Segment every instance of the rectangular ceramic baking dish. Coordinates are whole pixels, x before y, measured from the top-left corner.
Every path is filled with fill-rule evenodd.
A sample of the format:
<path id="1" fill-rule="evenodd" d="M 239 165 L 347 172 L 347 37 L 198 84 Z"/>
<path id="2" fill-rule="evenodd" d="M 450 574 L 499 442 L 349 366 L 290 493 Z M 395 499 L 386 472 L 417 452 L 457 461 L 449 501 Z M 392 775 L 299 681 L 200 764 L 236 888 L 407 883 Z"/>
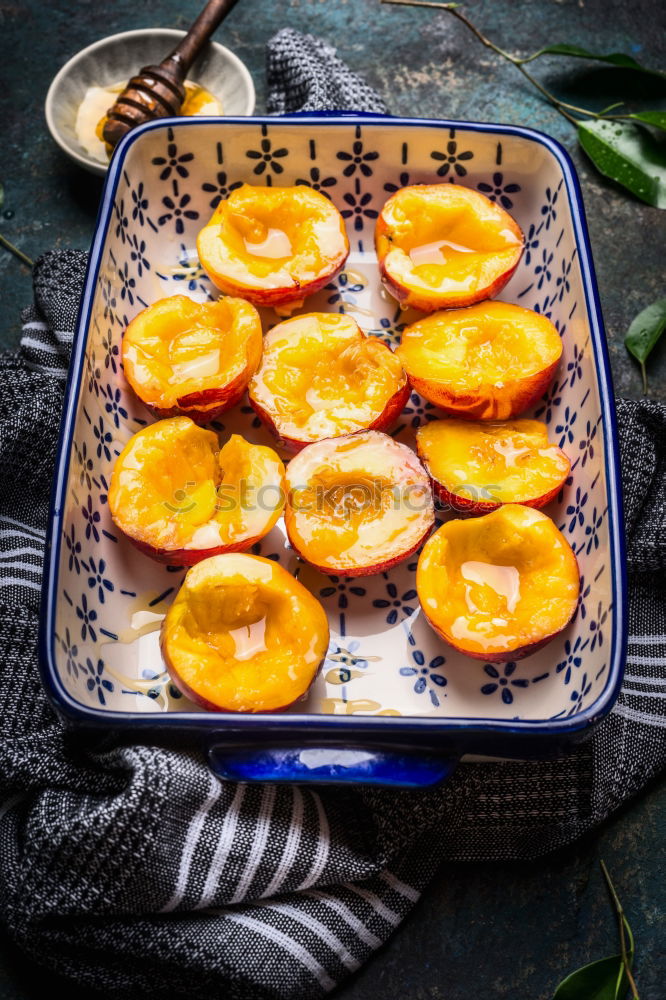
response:
<path id="1" fill-rule="evenodd" d="M 520 127 L 340 114 L 260 119 L 176 119 L 151 123 L 131 133 L 117 150 L 108 173 L 90 259 L 68 382 L 54 489 L 44 593 L 41 644 L 42 675 L 53 702 L 73 725 L 128 740 L 185 740 L 203 747 L 217 773 L 235 778 L 281 780 L 357 780 L 417 785 L 442 777 L 462 754 L 540 757 L 558 753 L 589 734 L 614 703 L 621 681 L 626 639 L 626 591 L 618 456 L 610 370 L 580 190 L 568 153 L 548 136 Z M 386 197 L 406 183 L 443 181 L 475 187 L 510 211 L 525 231 L 526 247 L 521 263 L 500 297 L 549 315 L 561 335 L 565 353 L 555 381 L 533 412 L 572 459 L 571 477 L 548 511 L 575 549 L 582 575 L 580 602 L 573 624 L 541 651 L 519 662 L 493 665 L 467 659 L 440 642 L 421 616 L 414 588 L 414 560 L 369 579 L 346 580 L 301 567 L 300 578 L 323 603 L 331 624 L 331 646 L 321 674 L 305 700 L 283 714 L 257 716 L 202 712 L 178 695 L 165 673 L 158 646 L 159 625 L 183 576 L 139 553 L 120 535 L 108 515 L 107 492 L 113 462 L 129 437 L 151 418 L 124 382 L 120 361 L 121 333 L 135 314 L 160 297 L 181 292 L 201 301 L 217 294 L 197 262 L 194 239 L 220 199 L 241 182 L 271 185 L 308 184 L 326 193 L 345 216 L 352 249 L 346 269 L 304 308 L 350 312 L 363 328 L 395 345 L 406 318 L 380 286 L 373 247 L 373 224 Z M 234 429 L 258 442 L 271 443 L 250 408 L 242 405 L 223 417 L 222 437 Z M 396 438 L 409 442 L 417 425 L 437 415 L 433 407 L 413 394 L 400 420 Z M 280 523 L 254 550 L 294 570 L 296 562 Z"/>

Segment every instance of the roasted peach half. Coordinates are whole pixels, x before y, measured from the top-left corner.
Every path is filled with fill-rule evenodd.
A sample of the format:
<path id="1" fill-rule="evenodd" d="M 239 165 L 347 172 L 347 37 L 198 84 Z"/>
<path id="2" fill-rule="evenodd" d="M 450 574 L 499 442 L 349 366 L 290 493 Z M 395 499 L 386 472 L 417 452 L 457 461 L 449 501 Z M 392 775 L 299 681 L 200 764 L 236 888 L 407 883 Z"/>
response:
<path id="1" fill-rule="evenodd" d="M 383 281 L 389 291 L 403 304 L 426 312 L 469 305 L 497 294 L 510 278 L 520 259 L 523 249 L 523 232 L 510 215 L 479 192 L 454 184 L 441 183 L 432 185 L 414 185 L 399 189 L 385 204 L 376 223 L 375 245 Z"/>
<path id="2" fill-rule="evenodd" d="M 562 354 L 562 343 L 556 328 L 545 316 L 515 305 L 499 302 L 485 302 L 465 309 L 443 311 L 424 318 L 409 326 L 402 334 L 402 341 L 396 352 L 415 390 L 450 415 L 483 420 L 510 419 L 522 413 L 539 399 L 553 378 Z"/>
<path id="3" fill-rule="evenodd" d="M 446 419 L 433 421 L 419 428 L 416 433 L 418 454 L 430 476 L 434 491 L 439 500 L 456 510 L 474 513 L 487 513 L 506 503 L 519 503 L 540 509 L 558 494 L 570 471 L 570 461 L 559 447 L 548 442 L 547 426 L 538 420 L 524 419 L 501 422 L 478 422 Z"/>
<path id="4" fill-rule="evenodd" d="M 295 451 L 312 442 L 368 429 L 385 430 L 399 415 L 408 399 L 410 388 L 401 364 L 391 349 L 375 338 L 366 336 L 350 316 L 337 313 L 312 313 L 287 320 L 274 327 L 265 337 L 262 363 L 249 385 L 250 402 L 261 418 L 288 449 Z"/>
<path id="5" fill-rule="evenodd" d="M 174 682 L 188 698 L 210 710 L 237 712 L 269 712 L 286 708 L 306 693 L 326 655 L 329 639 L 329 628 L 324 609 L 309 591 L 276 562 L 251 555 L 232 553 L 209 558 L 190 569 L 162 625 L 161 648 L 169 672 Z"/>
<path id="6" fill-rule="evenodd" d="M 125 377 L 136 394 L 152 412 L 161 418 L 183 414 L 200 423 L 209 422 L 239 401 L 260 361 L 262 348 L 262 328 L 258 313 L 251 304 L 241 299 L 225 298 L 212 302 L 198 303 L 181 294 L 159 300 L 139 313 L 129 324 L 123 337 L 122 354 Z"/>
<path id="7" fill-rule="evenodd" d="M 211 555 L 247 549 L 270 530 L 279 518 L 284 502 L 284 466 L 272 448 L 252 444 L 234 433 L 220 450 L 217 434 L 198 426 L 186 417 L 176 417 L 151 424 L 130 439 L 115 463 L 109 493 L 109 506 L 114 523 L 141 550 L 160 561 L 175 565 L 191 565 Z"/>
<path id="8" fill-rule="evenodd" d="M 290 542 L 300 556 L 324 573 L 352 577 L 379 573 L 404 560 L 418 548 L 431 531 L 434 521 L 434 506 L 428 477 L 413 450 L 380 432 L 369 431 L 322 441 L 307 446 L 289 464 L 287 471 L 287 500 L 285 522 Z"/>
<path id="9" fill-rule="evenodd" d="M 570 546 L 551 519 L 541 512 L 519 504 L 508 504 L 479 518 L 451 520 L 443 524 L 425 545 L 418 562 L 416 585 L 421 606 L 430 625 L 446 642 L 468 656 L 489 661 L 515 660 L 533 653 L 565 628 L 576 610 L 579 591 L 579 573 L 576 558 Z"/>
<path id="10" fill-rule="evenodd" d="M 227 294 L 240 296 L 258 305 L 275 306 L 287 303 L 299 303 L 327 283 L 342 267 L 349 253 L 349 244 L 342 217 L 332 202 L 322 194 L 306 186 L 284 187 L 255 187 L 244 184 L 220 202 L 208 224 L 200 231 L 197 242 L 198 255 L 202 265 L 215 285 Z"/>

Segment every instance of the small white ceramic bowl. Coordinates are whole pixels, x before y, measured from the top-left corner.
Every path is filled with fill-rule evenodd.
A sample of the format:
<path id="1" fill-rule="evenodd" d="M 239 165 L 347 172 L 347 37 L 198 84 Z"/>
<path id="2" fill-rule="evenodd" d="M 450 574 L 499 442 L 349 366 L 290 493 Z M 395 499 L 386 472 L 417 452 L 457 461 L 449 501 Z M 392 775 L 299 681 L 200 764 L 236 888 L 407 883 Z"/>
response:
<path id="1" fill-rule="evenodd" d="M 145 65 L 159 64 L 186 33 L 175 29 L 153 28 L 127 31 L 103 38 L 80 51 L 61 68 L 50 85 L 45 102 L 45 114 L 48 127 L 53 139 L 72 160 L 93 173 L 104 175 L 108 167 L 95 159 L 82 147 L 77 137 L 75 127 L 78 108 L 89 86 L 106 86 L 131 78 Z M 188 77 L 204 87 L 220 100 L 226 117 L 251 116 L 255 106 L 255 88 L 248 69 L 234 53 L 219 43 L 211 41 L 191 68 Z"/>

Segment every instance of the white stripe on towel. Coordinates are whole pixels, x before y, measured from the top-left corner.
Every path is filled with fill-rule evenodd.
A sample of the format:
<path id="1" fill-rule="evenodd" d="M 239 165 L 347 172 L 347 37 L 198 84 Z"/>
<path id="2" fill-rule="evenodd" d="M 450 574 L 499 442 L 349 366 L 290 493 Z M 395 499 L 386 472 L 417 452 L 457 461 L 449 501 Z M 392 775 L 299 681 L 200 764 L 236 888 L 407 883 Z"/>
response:
<path id="1" fill-rule="evenodd" d="M 41 565 L 36 565 L 25 560 L 13 559 L 8 560 L 4 553 L 0 553 L 0 568 L 3 572 L 13 569 L 32 575 L 32 578 L 36 576 L 38 581 L 41 579 L 41 575 L 42 569 Z"/>
<path id="2" fill-rule="evenodd" d="M 266 898 L 276 895 L 289 875 L 293 864 L 297 855 L 303 828 L 304 805 L 303 794 L 295 784 L 292 788 L 293 800 L 293 808 L 291 820 L 281 859 L 271 880 L 268 885 L 261 894 L 261 898 Z"/>
<path id="3" fill-rule="evenodd" d="M 255 831 L 252 842 L 251 850 L 245 868 L 241 874 L 235 891 L 230 901 L 233 905 L 244 899 L 261 862 L 267 843 L 276 793 L 275 786 L 267 783 L 262 789 L 262 799 L 257 818 Z"/>
<path id="4" fill-rule="evenodd" d="M 41 558 L 43 554 L 43 548 L 21 547 L 23 548 L 12 549 L 4 551 L 0 549 L 0 559 L 4 561 L 12 557 L 22 555 L 28 555 Z M 34 568 L 33 564 L 29 563 L 24 560 L 17 561 L 17 564 L 28 566 Z M 3 534 L 1 531 L 0 536 Z"/>
<path id="5" fill-rule="evenodd" d="M 41 529 L 35 528 L 9 517 L 0 514 L 0 521 L 12 525 L 16 528 L 19 528 L 23 532 L 36 536 L 42 539 L 46 537 L 46 532 Z"/>
<path id="6" fill-rule="evenodd" d="M 327 947 L 337 955 L 344 966 L 352 971 L 358 968 L 361 963 L 348 950 L 342 941 L 333 934 L 327 926 L 309 914 L 287 903 L 266 903 L 261 905 L 266 909 L 279 914 L 284 914 L 309 930 L 325 943 Z"/>
<path id="7" fill-rule="evenodd" d="M 319 795 L 312 791 L 311 796 L 316 805 L 319 821 L 319 831 L 314 859 L 309 873 L 295 891 L 298 891 L 309 888 L 317 883 L 324 869 L 328 859 L 330 848 L 330 830 L 328 820 Z"/>
<path id="8" fill-rule="evenodd" d="M 242 784 L 238 784 L 232 801 L 225 815 L 214 855 L 211 861 L 202 893 L 199 901 L 193 909 L 204 909 L 212 903 L 213 897 L 218 886 L 235 836 L 246 786 Z"/>
<path id="9" fill-rule="evenodd" d="M 634 682 L 635 683 L 641 683 L 646 685 L 661 686 L 666 686 L 666 678 L 652 677 L 641 675 L 625 674 L 625 680 Z"/>
<path id="10" fill-rule="evenodd" d="M 305 894 L 321 902 L 339 915 L 358 935 L 370 948 L 375 949 L 379 947 L 383 944 L 382 940 L 372 933 L 362 921 L 341 901 L 319 890 L 308 890 Z"/>
<path id="11" fill-rule="evenodd" d="M 209 788 L 207 796 L 191 821 L 186 836 L 181 857 L 175 891 L 168 903 L 163 907 L 161 912 L 171 912 L 181 903 L 184 897 L 194 852 L 203 828 L 205 820 L 211 808 L 217 801 L 220 795 L 222 786 L 215 775 L 209 774 Z"/>
<path id="12" fill-rule="evenodd" d="M 0 577 L 0 587 L 15 584 L 25 586 L 33 590 L 40 591 L 42 590 L 41 584 L 21 577 L 4 577 Z"/>
<path id="13" fill-rule="evenodd" d="M 621 692 L 623 696 L 627 695 L 631 695 L 645 698 L 664 699 L 666 698 L 666 692 L 648 692 L 636 690 L 635 689 L 623 688 Z M 665 723 L 666 725 L 666 718 Z"/>
<path id="14" fill-rule="evenodd" d="M 47 354 L 63 356 L 62 349 L 58 346 L 45 341 L 40 341 L 28 336 L 23 336 L 21 340 L 21 346 L 42 351 Z"/>
<path id="15" fill-rule="evenodd" d="M 397 926 L 402 919 L 400 915 L 385 905 L 381 899 L 374 893 L 370 891 L 350 883 L 345 883 L 345 888 L 353 892 L 364 900 L 382 917 L 393 926 Z"/>
<path id="16" fill-rule="evenodd" d="M 630 645 L 642 645 L 649 646 L 666 644 L 666 634 L 659 635 L 630 635 L 628 641 Z"/>
<path id="17" fill-rule="evenodd" d="M 240 913 L 227 913 L 223 918 L 247 927 L 260 935 L 273 941 L 299 961 L 317 980 L 323 988 L 329 991 L 333 989 L 336 984 L 331 978 L 326 971 L 306 949 L 287 935 L 275 928 L 258 920 Z"/>
<path id="18" fill-rule="evenodd" d="M 616 705 L 613 710 L 613 714 L 617 714 L 630 720 L 657 727 L 666 727 L 666 716 L 662 715 L 656 715 L 640 712 L 623 705 Z"/>
<path id="19" fill-rule="evenodd" d="M 413 902 L 419 901 L 421 893 L 413 887 L 404 883 L 387 870 L 381 873 L 380 878 L 398 893 Z"/>

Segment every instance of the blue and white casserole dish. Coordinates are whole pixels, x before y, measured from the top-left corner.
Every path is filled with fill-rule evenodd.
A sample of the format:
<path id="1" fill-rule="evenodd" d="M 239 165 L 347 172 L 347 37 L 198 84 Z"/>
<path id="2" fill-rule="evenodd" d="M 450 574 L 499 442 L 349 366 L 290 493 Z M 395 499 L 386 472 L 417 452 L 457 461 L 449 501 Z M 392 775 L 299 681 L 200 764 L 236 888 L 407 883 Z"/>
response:
<path id="1" fill-rule="evenodd" d="M 68 382 L 50 521 L 41 636 L 42 675 L 53 702 L 73 725 L 121 740 L 185 740 L 206 750 L 214 770 L 231 778 L 278 780 L 353 780 L 412 785 L 427 784 L 445 775 L 462 755 L 537 757 L 559 753 L 586 736 L 614 704 L 621 681 L 626 641 L 626 592 L 618 455 L 609 364 L 579 184 L 569 157 L 554 140 L 520 127 L 340 114 L 259 119 L 175 119 L 148 124 L 129 134 L 118 149 L 109 169 L 90 259 Z M 327 659 L 307 698 L 282 714 L 257 715 L 204 712 L 183 698 L 170 682 L 159 651 L 159 627 L 184 575 L 139 553 L 113 526 L 106 501 L 113 463 L 130 436 L 152 419 L 125 382 L 120 364 L 122 331 L 138 312 L 159 298 L 180 292 L 200 301 L 218 295 L 196 259 L 195 240 L 217 203 L 239 184 L 310 185 L 330 196 L 345 217 L 352 250 L 344 272 L 306 303 L 303 311 L 349 311 L 362 328 L 395 346 L 408 318 L 381 288 L 372 240 L 375 221 L 386 198 L 405 184 L 440 181 L 463 184 L 485 193 L 513 214 L 525 233 L 526 252 L 500 298 L 548 315 L 563 338 L 563 359 L 552 386 L 531 413 L 547 423 L 550 437 L 572 458 L 571 475 L 559 497 L 545 509 L 574 548 L 581 571 L 580 602 L 572 624 L 545 647 L 525 660 L 494 665 L 466 658 L 440 641 L 425 621 L 415 594 L 415 558 L 377 576 L 355 579 L 322 576 L 309 567 L 299 576 L 326 608 L 332 633 Z M 245 401 L 216 424 L 223 440 L 234 430 L 259 443 L 273 443 Z M 436 408 L 413 393 L 393 436 L 412 444 L 415 427 L 438 416 Z M 275 559 L 292 572 L 299 566 L 280 523 L 251 551 Z"/>

